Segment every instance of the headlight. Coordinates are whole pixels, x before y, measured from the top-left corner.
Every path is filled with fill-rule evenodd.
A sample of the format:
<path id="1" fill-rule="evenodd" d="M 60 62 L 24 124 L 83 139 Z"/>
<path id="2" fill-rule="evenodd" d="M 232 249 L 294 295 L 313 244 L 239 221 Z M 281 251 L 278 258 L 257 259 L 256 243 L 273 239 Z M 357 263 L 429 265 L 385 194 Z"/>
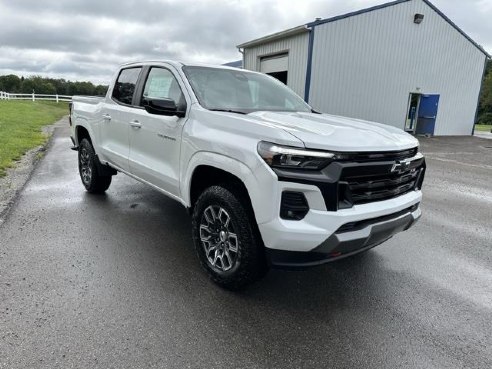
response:
<path id="1" fill-rule="evenodd" d="M 310 150 L 305 149 L 279 145 L 262 141 L 257 145 L 257 150 L 259 154 L 269 166 L 279 168 L 286 168 L 311 169 L 309 170 L 321 169 L 337 158 L 337 154 L 329 152 Z"/>

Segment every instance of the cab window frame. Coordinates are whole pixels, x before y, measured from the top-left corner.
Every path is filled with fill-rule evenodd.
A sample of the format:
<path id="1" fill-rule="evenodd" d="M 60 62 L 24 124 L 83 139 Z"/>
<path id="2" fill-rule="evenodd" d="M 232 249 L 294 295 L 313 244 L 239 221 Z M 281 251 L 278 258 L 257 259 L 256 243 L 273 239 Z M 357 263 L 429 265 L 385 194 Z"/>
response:
<path id="1" fill-rule="evenodd" d="M 119 71 L 118 75 L 115 81 L 111 95 L 111 100 L 118 104 L 119 105 L 136 108 L 140 107 L 135 105 L 135 99 L 139 90 L 140 90 L 140 86 L 142 75 L 144 71 L 145 67 L 141 65 L 135 65 L 137 66 L 132 66 L 123 68 Z M 129 70 L 130 69 L 139 69 L 139 73 L 137 79 L 135 83 L 135 86 L 132 97 L 132 100 L 130 104 L 128 104 L 119 100 L 115 97 L 115 90 L 118 83 L 118 81 L 121 75 L 125 70 Z"/>
<path id="2" fill-rule="evenodd" d="M 144 96 L 143 95 L 150 73 L 153 68 L 158 69 L 163 69 L 168 71 L 172 75 L 179 87 L 187 110 L 188 103 L 186 99 L 185 89 L 183 87 L 180 83 L 178 76 L 169 68 L 165 66 L 157 65 L 148 65 L 144 67 L 144 72 L 142 75 L 141 82 L 138 89 L 135 101 L 137 109 L 138 108 L 144 109 L 143 104 L 142 106 Z M 178 106 L 179 101 L 175 102 Z"/>

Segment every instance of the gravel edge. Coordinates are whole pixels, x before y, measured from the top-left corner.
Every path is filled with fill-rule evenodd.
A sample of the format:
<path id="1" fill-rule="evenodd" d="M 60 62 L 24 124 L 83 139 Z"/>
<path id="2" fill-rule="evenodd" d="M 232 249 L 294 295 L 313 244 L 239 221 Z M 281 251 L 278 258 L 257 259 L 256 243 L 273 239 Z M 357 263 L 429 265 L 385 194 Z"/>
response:
<path id="1" fill-rule="evenodd" d="M 45 143 L 34 148 L 25 153 L 15 164 L 12 168 L 8 168 L 6 176 L 0 178 L 0 224 L 2 224 L 13 205 L 18 195 L 22 190 L 27 182 L 30 178 L 37 164 L 44 155 L 44 152 L 47 151 L 52 142 L 53 133 L 57 126 L 68 124 L 67 116 L 66 116 L 56 122 L 42 128 L 43 133 L 49 136 Z"/>

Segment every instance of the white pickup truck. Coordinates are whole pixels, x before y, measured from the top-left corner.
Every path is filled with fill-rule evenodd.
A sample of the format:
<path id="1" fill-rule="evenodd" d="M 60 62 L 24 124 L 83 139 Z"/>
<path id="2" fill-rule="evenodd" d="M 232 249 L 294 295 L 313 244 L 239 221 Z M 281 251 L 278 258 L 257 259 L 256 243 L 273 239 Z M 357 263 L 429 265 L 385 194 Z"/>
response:
<path id="1" fill-rule="evenodd" d="M 104 98 L 74 97 L 70 112 L 71 137 L 77 154 L 81 181 L 89 193 L 102 193 L 108 189 L 113 175 L 120 171 L 148 185 L 183 204 L 192 213 L 192 234 L 199 260 L 213 281 L 226 288 L 240 288 L 260 278 L 270 267 L 301 268 L 336 260 L 368 250 L 412 226 L 420 216 L 421 188 L 425 171 L 425 162 L 415 138 L 399 129 L 377 123 L 318 113 L 287 87 L 270 76 L 240 69 L 165 61 L 132 63 L 121 66 Z"/>

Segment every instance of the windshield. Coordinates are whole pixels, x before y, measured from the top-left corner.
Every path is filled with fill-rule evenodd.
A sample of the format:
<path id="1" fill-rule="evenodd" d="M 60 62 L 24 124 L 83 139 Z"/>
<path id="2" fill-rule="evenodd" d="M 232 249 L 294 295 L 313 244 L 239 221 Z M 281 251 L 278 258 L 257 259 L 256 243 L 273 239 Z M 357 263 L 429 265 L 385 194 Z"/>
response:
<path id="1" fill-rule="evenodd" d="M 311 112 L 311 108 L 298 96 L 281 82 L 266 75 L 238 70 L 205 67 L 185 66 L 183 69 L 201 105 L 205 108 L 211 110 L 221 110 L 248 113 L 256 111 L 277 111 L 300 112 Z"/>

